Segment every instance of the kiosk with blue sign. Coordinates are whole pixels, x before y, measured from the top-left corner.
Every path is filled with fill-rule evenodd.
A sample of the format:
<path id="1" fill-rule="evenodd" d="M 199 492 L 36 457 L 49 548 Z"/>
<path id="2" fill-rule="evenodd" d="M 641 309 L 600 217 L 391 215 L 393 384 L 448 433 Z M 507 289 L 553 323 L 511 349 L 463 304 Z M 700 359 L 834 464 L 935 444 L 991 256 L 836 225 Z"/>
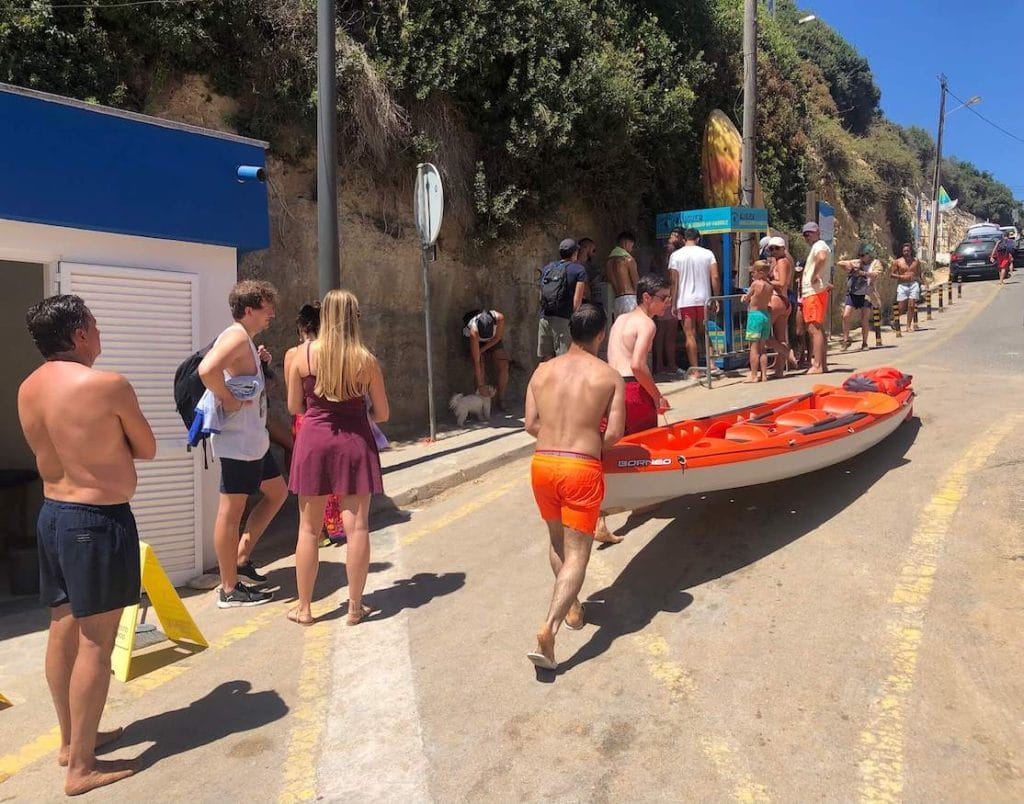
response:
<path id="1" fill-rule="evenodd" d="M 656 220 L 656 235 L 658 239 L 666 239 L 674 227 L 695 228 L 703 235 L 722 235 L 722 258 L 720 263 L 722 276 L 722 296 L 733 295 L 733 255 L 734 235 L 741 233 L 759 233 L 768 231 L 768 219 L 767 210 L 760 208 L 734 207 L 715 208 L 665 213 L 659 214 Z M 734 340 L 731 303 L 727 300 L 724 305 L 724 345 L 726 353 L 731 352 Z M 723 368 L 723 361 L 718 361 Z"/>

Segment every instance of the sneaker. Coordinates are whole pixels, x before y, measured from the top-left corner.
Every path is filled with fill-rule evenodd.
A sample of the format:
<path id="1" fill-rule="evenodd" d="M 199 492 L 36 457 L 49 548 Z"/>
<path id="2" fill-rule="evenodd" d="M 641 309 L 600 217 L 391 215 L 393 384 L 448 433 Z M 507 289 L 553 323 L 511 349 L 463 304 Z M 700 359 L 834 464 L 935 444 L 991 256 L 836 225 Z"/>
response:
<path id="1" fill-rule="evenodd" d="M 273 593 L 256 590 L 239 582 L 231 592 L 226 594 L 222 588 L 218 589 L 218 597 L 217 604 L 218 608 L 243 607 L 254 606 L 269 603 L 273 598 Z"/>
<path id="2" fill-rule="evenodd" d="M 257 583 L 264 583 L 267 581 L 267 577 L 259 573 L 250 558 L 245 564 L 237 566 L 237 573 Z"/>

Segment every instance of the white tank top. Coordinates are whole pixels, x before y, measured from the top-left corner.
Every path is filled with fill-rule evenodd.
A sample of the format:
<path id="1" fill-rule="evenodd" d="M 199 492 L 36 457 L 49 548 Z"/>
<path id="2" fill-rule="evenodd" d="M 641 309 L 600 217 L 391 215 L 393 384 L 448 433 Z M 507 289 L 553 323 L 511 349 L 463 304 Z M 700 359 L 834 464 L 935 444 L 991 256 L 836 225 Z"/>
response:
<path id="1" fill-rule="evenodd" d="M 261 460 L 269 449 L 269 434 L 266 427 L 267 407 L 266 391 L 263 391 L 257 401 L 243 405 L 241 409 L 232 413 L 225 412 L 222 424 L 221 432 L 212 436 L 213 450 L 216 457 L 248 461 Z M 255 343 L 249 338 L 249 345 L 258 373 L 262 375 L 262 366 Z M 242 326 L 235 323 L 219 335 L 215 344 L 232 328 Z M 236 376 L 225 370 L 224 375 L 225 380 Z"/>

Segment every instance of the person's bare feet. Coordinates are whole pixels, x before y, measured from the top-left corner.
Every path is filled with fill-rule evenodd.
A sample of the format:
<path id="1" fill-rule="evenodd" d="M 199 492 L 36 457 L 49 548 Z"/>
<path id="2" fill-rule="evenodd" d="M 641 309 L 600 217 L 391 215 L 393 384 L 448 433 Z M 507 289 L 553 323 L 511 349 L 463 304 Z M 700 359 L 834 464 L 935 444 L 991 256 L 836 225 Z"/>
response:
<path id="1" fill-rule="evenodd" d="M 755 383 L 760 382 L 760 376 L 748 376 L 744 381 L 744 383 Z"/>
<path id="2" fill-rule="evenodd" d="M 69 772 L 65 782 L 65 794 L 69 796 L 77 796 L 98 788 L 111 784 L 133 775 L 136 771 L 135 761 L 127 760 L 117 760 L 111 761 L 95 760 L 93 767 L 90 771 L 79 775 L 73 775 Z"/>
<path id="3" fill-rule="evenodd" d="M 545 626 L 538 631 L 537 636 L 538 652 L 542 654 L 552 665 L 556 665 L 554 654 L 555 635 Z"/>
<path id="4" fill-rule="evenodd" d="M 122 735 L 124 731 L 123 727 L 119 727 L 115 729 L 107 731 L 98 731 L 95 743 L 95 749 L 98 749 L 119 739 Z M 69 746 L 63 746 L 59 749 L 58 758 L 58 764 L 62 767 L 67 767 L 69 762 Z"/>
<path id="5" fill-rule="evenodd" d="M 827 373 L 827 371 L 817 367 L 811 367 L 807 372 L 808 375 L 815 375 L 820 374 Z"/>
<path id="6" fill-rule="evenodd" d="M 564 622 L 567 627 L 573 630 L 578 630 L 582 629 L 585 623 L 585 614 L 583 605 L 577 600 L 573 602 L 568 613 L 565 618 Z"/>
<path id="7" fill-rule="evenodd" d="M 594 536 L 595 541 L 612 544 L 616 544 L 623 541 L 623 537 L 617 535 L 608 530 L 604 520 L 602 518 L 598 523 Z"/>

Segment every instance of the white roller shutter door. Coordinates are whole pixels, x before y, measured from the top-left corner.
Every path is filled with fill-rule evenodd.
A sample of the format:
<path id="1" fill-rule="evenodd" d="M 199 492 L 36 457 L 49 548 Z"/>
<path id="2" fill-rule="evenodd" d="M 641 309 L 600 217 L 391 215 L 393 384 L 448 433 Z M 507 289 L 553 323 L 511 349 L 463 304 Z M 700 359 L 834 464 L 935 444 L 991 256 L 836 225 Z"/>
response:
<path id="1" fill-rule="evenodd" d="M 132 384 L 157 440 L 156 460 L 136 463 L 139 479 L 137 491 L 131 503 L 137 520 L 141 539 L 150 544 L 174 583 L 183 583 L 201 571 L 201 463 L 186 448 L 186 432 L 173 400 L 173 377 L 178 364 L 198 347 L 198 276 L 168 271 L 61 263 L 58 280 L 60 292 L 80 295 L 95 316 L 100 331 L 102 353 L 95 367 L 122 373 Z"/>

